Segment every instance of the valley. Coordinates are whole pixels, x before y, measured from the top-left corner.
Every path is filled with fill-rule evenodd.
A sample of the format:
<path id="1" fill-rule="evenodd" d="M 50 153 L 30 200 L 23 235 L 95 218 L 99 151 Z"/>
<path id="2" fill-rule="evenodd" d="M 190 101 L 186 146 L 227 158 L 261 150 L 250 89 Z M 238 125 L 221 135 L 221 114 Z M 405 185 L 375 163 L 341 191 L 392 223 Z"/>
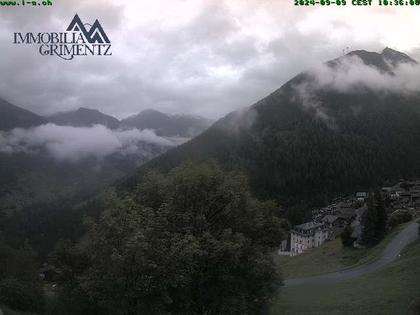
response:
<path id="1" fill-rule="evenodd" d="M 383 262 L 383 256 L 404 231 L 403 221 L 418 215 L 420 183 L 411 179 L 420 177 L 420 114 L 418 93 L 389 88 L 387 81 L 397 80 L 402 68 L 416 69 L 418 63 L 405 54 L 387 48 L 380 52 L 354 51 L 324 64 L 322 69 L 309 70 L 294 77 L 273 93 L 245 110 L 233 112 L 213 124 L 204 118 L 182 115 L 168 115 L 150 109 L 123 120 L 86 108 L 42 118 L 4 102 L 2 107 L 10 122 L 16 113 L 26 116 L 14 126 L 6 125 L 0 135 L 0 171 L 4 179 L 0 188 L 3 251 L 8 260 L 21 260 L 28 275 L 20 276 L 18 268 L 3 276 L 5 292 L 12 295 L 20 284 L 30 306 L 20 308 L 46 314 L 76 314 L 113 313 L 128 306 L 134 313 L 161 314 L 177 308 L 179 314 L 204 312 L 208 307 L 215 314 L 241 314 L 250 309 L 252 314 L 271 310 L 275 314 L 307 312 L 305 307 L 316 309 L 309 298 L 297 306 L 298 296 L 311 289 L 305 282 L 345 274 L 345 281 L 322 284 L 329 287 L 318 291 L 317 299 L 323 299 L 322 291 L 348 292 L 351 286 L 360 287 L 365 280 L 409 262 L 394 258 L 409 242 L 391 251 L 393 258 L 377 266 L 374 261 Z M 347 76 L 350 69 L 368 71 L 383 77 L 384 87 Z M 42 287 L 54 288 L 52 298 L 44 299 Z M 271 257 L 280 248 L 291 257 Z M 10 299 L 1 302 L 14 308 L 19 307 Z M 268 302 L 279 289 L 273 305 Z M 336 296 L 343 306 L 345 297 Z M 150 288 L 142 284 L 151 281 Z M 347 81 L 345 88 L 338 83 Z"/>

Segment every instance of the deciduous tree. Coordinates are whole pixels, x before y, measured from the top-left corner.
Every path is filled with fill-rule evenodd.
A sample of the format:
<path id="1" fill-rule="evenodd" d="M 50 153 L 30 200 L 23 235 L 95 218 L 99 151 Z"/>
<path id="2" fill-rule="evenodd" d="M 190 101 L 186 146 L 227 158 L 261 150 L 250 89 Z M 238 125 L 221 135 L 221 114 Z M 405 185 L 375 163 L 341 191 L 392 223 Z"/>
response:
<path id="1" fill-rule="evenodd" d="M 239 174 L 223 172 L 215 163 L 194 164 L 187 163 L 165 174 L 150 171 L 139 185 L 136 193 L 113 198 L 99 222 L 93 226 L 88 235 L 87 248 L 92 264 L 82 277 L 82 286 L 90 297 L 105 314 L 257 314 L 263 312 L 280 281 L 271 257 L 272 252 L 282 238 L 284 224 L 278 216 L 279 207 L 275 203 L 258 201 L 250 195 L 246 178 Z"/>

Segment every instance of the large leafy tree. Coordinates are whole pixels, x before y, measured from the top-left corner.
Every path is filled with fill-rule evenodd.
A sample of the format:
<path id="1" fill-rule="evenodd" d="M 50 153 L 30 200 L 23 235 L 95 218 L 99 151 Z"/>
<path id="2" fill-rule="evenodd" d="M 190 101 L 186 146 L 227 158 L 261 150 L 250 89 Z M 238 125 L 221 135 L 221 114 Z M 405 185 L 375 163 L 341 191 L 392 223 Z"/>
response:
<path id="1" fill-rule="evenodd" d="M 93 226 L 84 242 L 92 265 L 81 277 L 81 286 L 102 312 L 109 314 L 262 314 L 279 284 L 279 278 L 271 258 L 272 251 L 280 242 L 285 224 L 278 216 L 279 207 L 273 202 L 260 202 L 250 195 L 246 179 L 239 174 L 223 172 L 214 162 L 198 164 L 187 163 L 166 174 L 148 172 L 134 193 L 119 197 L 111 196 L 108 208 L 99 221 Z"/>
<path id="2" fill-rule="evenodd" d="M 41 282 L 39 277 L 37 261 L 35 253 L 28 247 L 17 249 L 12 248 L 0 241 L 0 303 L 19 310 L 41 312 L 44 306 L 44 296 Z"/>

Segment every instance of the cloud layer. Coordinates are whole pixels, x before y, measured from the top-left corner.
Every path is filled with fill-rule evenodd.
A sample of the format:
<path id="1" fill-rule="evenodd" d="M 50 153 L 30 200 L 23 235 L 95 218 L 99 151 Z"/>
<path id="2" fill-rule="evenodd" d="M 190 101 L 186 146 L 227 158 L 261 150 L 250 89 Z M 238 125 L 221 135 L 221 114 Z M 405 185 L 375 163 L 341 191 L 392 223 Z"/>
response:
<path id="1" fill-rule="evenodd" d="M 417 64 L 402 63 L 395 66 L 389 65 L 392 72 L 384 72 L 375 67 L 366 65 L 358 56 L 352 56 L 343 59 L 336 67 L 330 67 L 324 64 L 317 67 L 310 72 L 315 78 L 315 88 L 330 88 L 340 92 L 347 92 L 355 90 L 359 88 L 368 88 L 375 91 L 388 91 L 402 93 L 416 93 L 420 91 L 420 66 Z"/>
<path id="2" fill-rule="evenodd" d="M 90 127 L 79 127 L 59 126 L 51 123 L 28 129 L 24 129 L 18 128 L 6 133 L 0 133 L 0 152 L 12 153 L 15 152 L 23 152 L 36 154 L 41 153 L 45 153 L 59 161 L 76 162 L 82 159 L 93 157 L 98 159 L 102 159 L 108 156 L 116 153 L 125 154 L 140 154 L 144 143 L 167 147 L 179 145 L 187 140 L 183 138 L 166 138 L 157 136 L 152 130 L 141 130 L 136 129 L 126 130 L 111 130 L 101 125 L 97 125 Z"/>
<path id="3" fill-rule="evenodd" d="M 334 119 L 328 115 L 324 108 L 322 101 L 318 98 L 318 93 L 323 90 L 333 91 L 341 93 L 352 93 L 363 92 L 367 89 L 380 93 L 397 93 L 401 95 L 420 94 L 420 64 L 398 63 L 394 65 L 392 63 L 385 60 L 389 71 L 384 71 L 376 67 L 365 64 L 362 59 L 355 55 L 350 55 L 341 58 L 332 66 L 326 63 L 317 66 L 306 72 L 308 79 L 299 84 L 292 86 L 296 93 L 295 100 L 305 108 L 314 112 L 315 116 L 326 123 L 330 128 L 336 128 Z"/>

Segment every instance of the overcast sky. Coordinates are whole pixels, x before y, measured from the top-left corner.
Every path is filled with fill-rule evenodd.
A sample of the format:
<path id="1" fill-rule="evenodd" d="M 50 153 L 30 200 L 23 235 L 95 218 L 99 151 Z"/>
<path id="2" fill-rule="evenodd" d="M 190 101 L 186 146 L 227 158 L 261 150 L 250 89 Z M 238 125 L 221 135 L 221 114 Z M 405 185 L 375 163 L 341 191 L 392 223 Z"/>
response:
<path id="1" fill-rule="evenodd" d="M 0 96 L 15 104 L 40 114 L 48 114 L 85 107 L 97 109 L 120 118 L 151 108 L 170 113 L 182 113 L 218 118 L 231 111 L 251 105 L 277 88 L 301 71 L 341 55 L 343 48 L 372 50 L 380 52 L 386 46 L 402 51 L 420 60 L 420 33 L 420 11 L 415 7 L 331 7 L 295 7 L 292 0 L 236 0 L 230 1 L 214 0 L 138 0 L 134 1 L 110 0 L 54 0 L 54 7 L 0 7 L 0 45 L 1 49 L 0 68 Z M 112 42 L 113 57 L 78 57 L 70 62 L 54 56 L 39 56 L 36 47 L 12 45 L 14 32 L 60 32 L 66 29 L 76 12 L 86 24 L 98 18 Z"/>

